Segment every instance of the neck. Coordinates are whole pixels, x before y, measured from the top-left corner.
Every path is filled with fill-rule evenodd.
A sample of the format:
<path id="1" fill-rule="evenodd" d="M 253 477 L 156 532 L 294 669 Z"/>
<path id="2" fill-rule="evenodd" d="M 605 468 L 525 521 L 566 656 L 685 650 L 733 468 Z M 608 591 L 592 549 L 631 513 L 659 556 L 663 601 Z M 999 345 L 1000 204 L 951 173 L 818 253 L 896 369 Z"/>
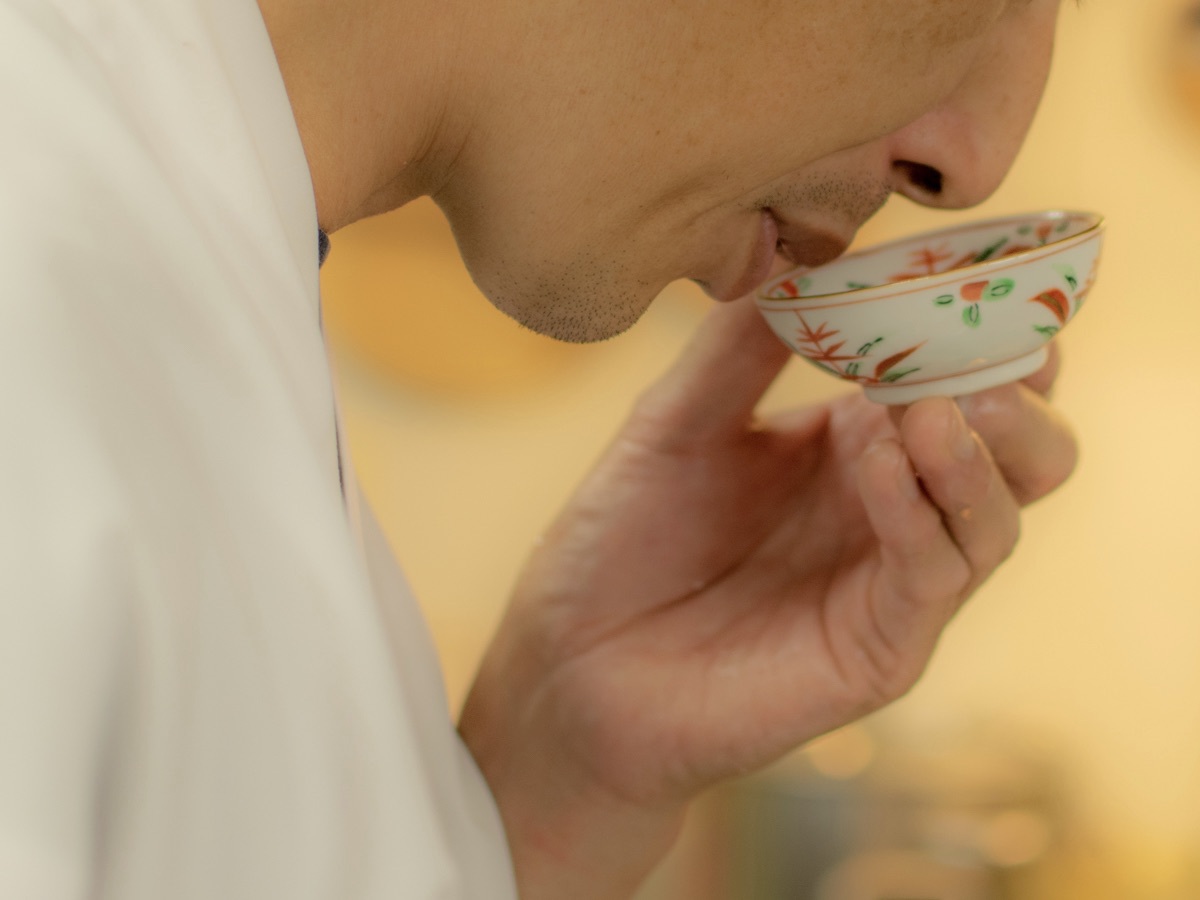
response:
<path id="1" fill-rule="evenodd" d="M 320 227 L 329 233 L 361 218 L 394 209 L 419 196 L 436 192 L 448 179 L 469 132 L 470 112 L 454 101 L 473 94 L 461 88 L 470 75 L 460 63 L 473 57 L 460 46 L 465 32 L 458 25 L 454 4 L 448 0 L 407 0 L 398 3 L 375 0 L 258 0 L 289 96 L 310 169 Z"/>

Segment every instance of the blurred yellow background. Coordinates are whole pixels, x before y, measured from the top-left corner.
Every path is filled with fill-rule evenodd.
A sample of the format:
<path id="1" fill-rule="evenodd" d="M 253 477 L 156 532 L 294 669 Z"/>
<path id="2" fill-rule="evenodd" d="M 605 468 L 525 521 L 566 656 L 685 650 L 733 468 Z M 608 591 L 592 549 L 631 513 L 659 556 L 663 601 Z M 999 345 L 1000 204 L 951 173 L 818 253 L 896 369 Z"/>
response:
<path id="1" fill-rule="evenodd" d="M 1027 512 L 1019 553 L 976 597 L 948 633 L 924 682 L 880 719 L 891 736 L 933 746 L 995 723 L 1037 737 L 1066 765 L 1082 819 L 1101 842 L 1125 900 L 1200 898 L 1194 868 L 1200 849 L 1200 287 L 1193 271 L 1200 252 L 1200 40 L 1192 41 L 1182 0 L 1065 3 L 1055 73 L 1030 141 L 1004 188 L 983 208 L 964 214 L 931 213 L 901 202 L 891 204 L 861 237 L 868 242 L 962 218 L 1055 206 L 1095 209 L 1109 217 L 1109 238 L 1101 275 L 1086 311 L 1062 338 L 1066 364 L 1055 399 L 1082 436 L 1080 469 L 1064 490 Z M 462 271 L 448 230 L 433 205 L 422 203 L 339 232 L 323 276 L 327 325 L 339 375 L 347 434 L 361 479 L 431 621 L 453 703 L 460 701 L 524 554 L 615 429 L 638 391 L 671 361 L 709 304 L 690 285 L 673 286 L 630 333 L 601 345 L 569 348 L 521 330 L 485 304 Z M 772 405 L 808 402 L 843 388 L 797 361 L 769 396 Z"/>

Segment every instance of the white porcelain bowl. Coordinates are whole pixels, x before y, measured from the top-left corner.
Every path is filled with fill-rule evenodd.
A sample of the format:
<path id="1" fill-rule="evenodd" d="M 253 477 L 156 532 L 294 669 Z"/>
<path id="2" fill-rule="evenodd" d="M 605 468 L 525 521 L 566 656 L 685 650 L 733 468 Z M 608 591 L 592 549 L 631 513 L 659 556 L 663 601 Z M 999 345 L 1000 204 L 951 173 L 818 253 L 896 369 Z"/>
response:
<path id="1" fill-rule="evenodd" d="M 869 399 L 885 404 L 905 404 L 930 395 L 958 396 L 1022 378 L 1040 369 L 1047 357 L 1046 345 L 1077 314 L 1094 282 L 1105 227 L 1100 215 L 1084 212 L 1049 211 L 980 222 L 903 239 L 855 252 L 817 269 L 796 269 L 763 285 L 756 302 L 772 329 L 796 353 L 838 377 L 862 385 Z"/>

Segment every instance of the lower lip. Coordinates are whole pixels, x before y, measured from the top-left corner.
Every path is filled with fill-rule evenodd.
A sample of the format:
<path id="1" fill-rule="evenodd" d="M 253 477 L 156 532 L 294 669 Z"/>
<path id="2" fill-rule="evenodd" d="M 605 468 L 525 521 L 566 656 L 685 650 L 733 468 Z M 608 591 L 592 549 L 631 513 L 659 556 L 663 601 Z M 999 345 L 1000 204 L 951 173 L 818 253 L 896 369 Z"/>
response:
<path id="1" fill-rule="evenodd" d="M 726 302 L 738 299 L 754 291 L 768 279 L 775 261 L 779 237 L 778 226 L 774 218 L 769 212 L 765 210 L 761 212 L 759 237 L 752 257 L 748 266 L 742 275 L 724 291 L 719 292 L 717 299 Z"/>

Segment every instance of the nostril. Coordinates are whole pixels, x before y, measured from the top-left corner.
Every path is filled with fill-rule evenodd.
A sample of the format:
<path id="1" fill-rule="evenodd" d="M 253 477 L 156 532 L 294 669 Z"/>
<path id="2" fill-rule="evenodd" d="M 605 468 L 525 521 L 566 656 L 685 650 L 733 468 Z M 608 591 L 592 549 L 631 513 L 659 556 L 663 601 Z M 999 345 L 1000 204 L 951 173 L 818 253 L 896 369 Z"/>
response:
<path id="1" fill-rule="evenodd" d="M 908 182 L 923 192 L 932 196 L 939 196 L 944 188 L 944 178 L 942 173 L 935 167 L 903 160 L 894 163 L 896 168 Z"/>

